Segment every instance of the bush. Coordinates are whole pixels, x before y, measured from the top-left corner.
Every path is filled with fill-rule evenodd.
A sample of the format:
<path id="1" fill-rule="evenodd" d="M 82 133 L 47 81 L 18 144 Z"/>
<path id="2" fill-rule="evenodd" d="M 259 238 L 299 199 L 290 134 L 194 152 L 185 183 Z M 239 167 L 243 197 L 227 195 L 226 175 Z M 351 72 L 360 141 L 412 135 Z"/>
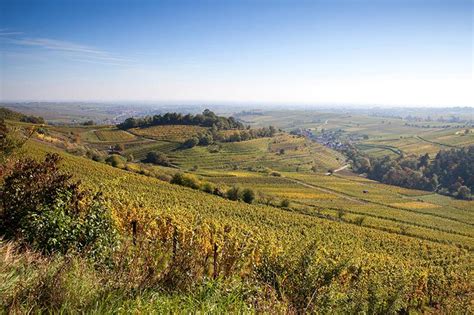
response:
<path id="1" fill-rule="evenodd" d="M 235 186 L 232 186 L 226 193 L 226 195 L 228 199 L 233 200 L 235 201 L 239 199 L 240 195 L 240 191 L 239 187 Z"/>
<path id="2" fill-rule="evenodd" d="M 199 139 L 197 137 L 193 137 L 189 139 L 184 142 L 182 146 L 184 148 L 191 148 L 199 144 Z"/>
<path id="3" fill-rule="evenodd" d="M 357 217 L 354 221 L 354 223 L 360 226 L 362 226 L 364 221 L 365 221 L 365 217 L 364 216 L 361 216 Z"/>
<path id="4" fill-rule="evenodd" d="M 254 201 L 255 197 L 255 194 L 253 190 L 248 188 L 247 188 L 242 191 L 242 200 L 247 203 L 250 204 Z"/>
<path id="5" fill-rule="evenodd" d="M 114 167 L 118 167 L 124 163 L 125 161 L 125 159 L 119 155 L 113 154 L 115 155 L 112 155 L 108 156 L 105 160 L 106 163 Z"/>
<path id="6" fill-rule="evenodd" d="M 144 161 L 148 163 L 152 163 L 158 165 L 167 166 L 171 166 L 171 163 L 166 155 L 160 152 L 155 152 L 153 151 L 148 153 L 146 158 Z"/>
<path id="7" fill-rule="evenodd" d="M 290 206 L 290 201 L 287 199 L 283 199 L 280 204 L 282 206 L 280 207 L 287 208 Z"/>
<path id="8" fill-rule="evenodd" d="M 58 167 L 60 159 L 57 154 L 48 154 L 43 162 L 37 162 L 31 159 L 24 159 L 17 162 L 14 166 L 12 173 L 6 177 L 2 188 L 3 206 L 0 218 L 0 225 L 6 239 L 17 239 L 42 252 L 50 254 L 56 252 L 65 253 L 69 251 L 86 251 L 95 258 L 104 259 L 117 242 L 117 234 L 109 211 L 99 195 L 92 195 L 87 191 L 80 191 L 78 183 L 71 183 L 69 174 L 62 173 Z"/>
<path id="9" fill-rule="evenodd" d="M 116 144 L 113 149 L 116 151 L 117 151 L 121 152 L 125 150 L 125 148 L 124 144 Z"/>
<path id="10" fill-rule="evenodd" d="M 160 180 L 168 182 L 171 182 L 172 177 L 170 175 L 166 174 L 158 174 L 156 177 Z"/>
<path id="11" fill-rule="evenodd" d="M 208 182 L 207 182 L 202 185 L 202 190 L 207 193 L 211 193 L 210 194 L 214 193 L 215 187 L 214 185 Z"/>
<path id="12" fill-rule="evenodd" d="M 195 189 L 199 189 L 200 187 L 200 183 L 198 179 L 195 176 L 187 174 L 180 173 L 176 173 L 172 178 L 171 181 L 172 184 L 175 184 L 188 187 Z"/>

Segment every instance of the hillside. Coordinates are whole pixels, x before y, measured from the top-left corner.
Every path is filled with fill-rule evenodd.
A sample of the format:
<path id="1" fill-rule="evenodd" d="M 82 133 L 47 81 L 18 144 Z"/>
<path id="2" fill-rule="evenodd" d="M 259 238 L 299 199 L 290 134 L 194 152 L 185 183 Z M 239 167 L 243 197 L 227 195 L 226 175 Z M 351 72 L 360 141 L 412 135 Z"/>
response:
<path id="1" fill-rule="evenodd" d="M 372 216 L 360 226 L 349 221 L 322 218 L 307 208 L 303 210 L 248 205 L 243 203 L 230 201 L 201 192 L 169 184 L 156 179 L 128 172 L 86 159 L 65 154 L 55 149 L 36 142 L 30 142 L 26 151 L 39 157 L 50 151 L 58 151 L 64 158 L 64 169 L 72 171 L 75 177 L 82 180 L 86 186 L 96 189 L 100 188 L 110 201 L 115 211 L 128 211 L 127 217 L 145 218 L 147 213 L 172 216 L 182 222 L 190 222 L 196 219 L 217 221 L 221 224 L 227 224 L 252 233 L 256 239 L 268 241 L 285 253 L 292 253 L 293 258 L 310 246 L 316 246 L 317 261 L 329 259 L 334 266 L 343 263 L 345 272 L 319 288 L 336 294 L 340 297 L 330 302 L 336 307 L 341 307 L 343 301 L 351 300 L 376 286 L 380 291 L 390 295 L 393 289 L 392 283 L 405 289 L 398 293 L 399 299 L 397 303 L 406 303 L 404 296 L 411 295 L 412 283 L 424 281 L 428 291 L 416 294 L 432 294 L 435 283 L 441 284 L 445 278 L 456 279 L 454 283 L 469 283 L 470 279 L 465 273 L 472 264 L 472 252 L 452 245 L 462 242 L 462 235 L 455 234 L 450 238 L 446 232 L 428 228 L 432 232 L 433 242 L 426 236 L 417 236 L 417 226 L 423 217 L 430 220 L 428 224 L 440 227 L 448 222 L 471 221 L 470 212 L 461 208 L 468 206 L 461 203 L 455 208 L 460 214 L 450 213 L 453 218 L 439 224 L 436 220 L 444 215 L 437 215 L 437 209 L 431 210 L 430 206 L 418 207 L 416 202 L 400 197 L 403 193 L 410 195 L 409 191 L 393 191 L 388 201 L 405 210 L 400 221 L 411 222 L 407 237 L 395 231 L 391 233 L 380 230 L 379 220 L 371 221 Z M 325 176 L 325 192 L 314 193 L 315 189 L 297 190 L 295 196 L 288 192 L 290 198 L 297 200 L 318 199 L 318 206 L 325 208 L 321 201 L 325 199 L 331 202 L 341 201 L 346 208 L 351 198 L 356 205 L 363 202 L 362 196 L 355 191 L 349 194 L 337 193 L 340 181 L 347 184 L 343 191 L 347 191 L 348 180 L 333 178 L 334 186 L 328 184 Z M 464 299 L 456 287 L 438 287 L 448 296 L 442 297 L 443 306 L 455 307 L 449 294 L 456 294 L 457 298 Z M 353 273 L 355 268 L 359 270 L 356 282 L 349 286 L 339 285 L 344 273 Z M 472 248 L 472 229 L 467 222 L 464 247 Z M 379 191 L 384 194 L 389 193 L 388 187 L 379 189 L 377 184 L 361 182 L 368 186 L 372 195 Z M 380 206 L 370 209 L 367 204 L 362 207 L 379 217 L 384 213 Z M 377 270 L 377 277 L 366 278 L 371 270 Z M 443 237 L 448 244 L 441 244 L 434 239 Z M 435 198 L 429 201 L 440 206 L 445 201 L 437 202 Z M 313 273 L 323 267 L 315 263 Z M 313 181 L 303 178 L 305 182 L 316 186 Z M 357 285 L 358 291 L 351 291 L 352 285 Z M 381 196 L 380 202 L 387 202 L 386 198 Z M 295 186 L 284 182 L 284 187 Z M 286 179 L 281 179 L 270 183 L 282 182 Z M 434 295 L 430 299 L 442 299 Z M 410 212 L 414 218 L 407 217 Z M 390 225 L 391 219 L 385 219 Z M 272 186 L 263 185 L 267 189 Z M 323 196 L 328 194 L 331 199 Z"/>
<path id="2" fill-rule="evenodd" d="M 69 172 L 85 187 L 102 193 L 122 234 L 131 235 L 131 222 L 136 222 L 139 236 L 148 239 L 157 233 L 169 241 L 175 239 L 159 222 L 168 221 L 182 236 L 178 237 L 180 246 L 187 249 L 188 231 L 198 233 L 203 250 L 192 254 L 193 264 L 204 254 L 217 257 L 213 259 L 203 257 L 204 270 L 193 276 L 193 283 L 199 288 L 207 282 L 205 275 L 215 275 L 219 264 L 225 265 L 235 251 L 242 261 L 231 266 L 243 287 L 252 279 L 251 285 L 274 296 L 262 307 L 267 298 L 261 296 L 251 302 L 248 296 L 237 293 L 223 270 L 214 294 L 224 294 L 220 290 L 237 294 L 239 303 L 224 304 L 225 295 L 212 301 L 205 297 L 191 297 L 193 290 L 172 288 L 171 295 L 134 295 L 122 296 L 113 288 L 110 294 L 121 297 L 114 307 L 118 309 L 129 303 L 131 310 L 157 311 L 156 301 L 166 301 L 165 311 L 196 307 L 187 298 L 194 299 L 204 312 L 218 306 L 223 312 L 233 309 L 302 310 L 309 304 L 312 309 L 342 312 L 374 309 L 382 313 L 403 310 L 420 310 L 454 312 L 467 308 L 472 292 L 472 272 L 474 243 L 472 201 L 458 200 L 432 193 L 386 185 L 360 177 L 346 170 L 328 176 L 326 172 L 340 167 L 344 162 L 342 154 L 302 137 L 279 132 L 273 136 L 238 142 L 223 142 L 211 145 L 181 148 L 185 138 L 182 126 L 150 127 L 161 139 L 108 126 L 43 126 L 41 132 L 27 142 L 22 152 L 39 160 L 49 152 L 55 152 L 64 158 L 60 168 Z M 213 185 L 223 191 L 237 187 L 254 191 L 256 196 L 251 205 L 206 192 L 205 185 Z M 181 172 L 198 178 L 203 188 L 193 189 L 169 183 L 171 177 Z M 166 155 L 174 167 L 166 167 L 142 162 L 149 152 L 159 152 Z M 220 239 L 225 249 L 213 251 L 215 239 Z M 169 261 L 165 267 L 156 266 L 164 276 L 171 265 Z M 99 305 L 110 305 L 102 295 L 97 295 Z M 120 156 L 118 164 L 108 163 L 109 156 Z M 110 149 L 117 145 L 123 145 L 119 152 Z M 186 265 L 176 265 L 181 274 Z M 223 231 L 232 230 L 232 237 Z M 310 297 L 319 291 L 317 299 Z M 308 276 L 299 278 L 301 271 Z M 91 311 L 87 305 L 80 308 Z"/>
<path id="3" fill-rule="evenodd" d="M 29 116 L 9 109 L 4 107 L 0 107 L 0 119 L 16 121 L 20 122 L 24 122 L 42 124 L 44 123 L 44 119 L 42 117 L 36 116 Z"/>

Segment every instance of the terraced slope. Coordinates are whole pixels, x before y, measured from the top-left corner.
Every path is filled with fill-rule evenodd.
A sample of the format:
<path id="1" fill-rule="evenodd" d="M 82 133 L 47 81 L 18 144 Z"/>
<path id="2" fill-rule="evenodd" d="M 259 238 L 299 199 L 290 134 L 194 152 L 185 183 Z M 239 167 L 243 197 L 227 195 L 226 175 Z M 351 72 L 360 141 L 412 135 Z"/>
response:
<path id="1" fill-rule="evenodd" d="M 342 159 L 337 153 L 315 143 L 310 142 L 302 138 L 297 138 L 285 135 L 274 138 L 264 138 L 232 143 L 223 143 L 218 146 L 204 147 L 195 147 L 191 149 L 183 150 L 176 150 L 168 153 L 168 155 L 174 163 L 185 169 L 187 169 L 196 165 L 200 168 L 207 169 L 255 168 L 256 169 L 268 168 L 273 170 L 282 171 L 309 170 L 313 168 L 323 171 L 339 167 Z M 283 154 L 280 153 L 280 149 L 284 150 Z"/>

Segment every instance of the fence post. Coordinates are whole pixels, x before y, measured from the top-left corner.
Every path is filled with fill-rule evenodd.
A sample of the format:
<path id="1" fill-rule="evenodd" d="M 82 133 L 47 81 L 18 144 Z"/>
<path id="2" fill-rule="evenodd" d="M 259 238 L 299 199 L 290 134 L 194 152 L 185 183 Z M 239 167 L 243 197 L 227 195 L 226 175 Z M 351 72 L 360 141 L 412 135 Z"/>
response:
<path id="1" fill-rule="evenodd" d="M 136 245 L 137 231 L 137 222 L 136 220 L 132 220 L 131 222 L 132 228 L 132 234 L 133 240 L 133 244 Z"/>
<path id="2" fill-rule="evenodd" d="M 218 275 L 217 265 L 218 253 L 218 247 L 217 243 L 214 243 L 213 252 L 213 279 L 216 279 Z"/>
<path id="3" fill-rule="evenodd" d="M 176 226 L 174 227 L 172 244 L 173 256 L 173 260 L 175 259 L 177 252 L 178 235 L 177 229 Z"/>

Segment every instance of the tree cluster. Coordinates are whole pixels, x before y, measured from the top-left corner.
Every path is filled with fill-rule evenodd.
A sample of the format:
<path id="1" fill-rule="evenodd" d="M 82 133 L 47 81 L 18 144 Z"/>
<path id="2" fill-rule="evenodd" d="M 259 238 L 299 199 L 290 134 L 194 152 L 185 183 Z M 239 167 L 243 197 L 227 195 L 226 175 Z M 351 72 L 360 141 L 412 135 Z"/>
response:
<path id="1" fill-rule="evenodd" d="M 435 191 L 444 194 L 454 196 L 460 199 L 471 199 L 471 193 L 474 189 L 474 146 L 464 148 L 441 150 L 432 161 L 428 154 L 419 156 L 411 155 L 409 156 L 401 155 L 396 158 L 392 158 L 388 156 L 377 158 L 369 158 L 362 155 L 354 148 L 347 149 L 346 153 L 352 162 L 353 169 L 361 173 L 366 173 L 369 178 L 385 183 L 398 186 L 429 191 Z"/>
<path id="2" fill-rule="evenodd" d="M 235 130 L 232 134 L 226 135 L 220 133 L 216 128 L 211 128 L 209 131 L 190 138 L 185 141 L 182 146 L 184 148 L 191 148 L 198 145 L 202 146 L 206 146 L 212 144 L 216 142 L 239 142 L 264 137 L 273 137 L 277 131 L 275 127 L 271 126 L 261 128 L 241 130 Z"/>
<path id="3" fill-rule="evenodd" d="M 124 130 L 139 127 L 147 127 L 161 125 L 190 125 L 206 127 L 214 127 L 219 130 L 240 129 L 244 129 L 244 125 L 240 122 L 236 121 L 233 117 L 226 117 L 218 116 L 213 112 L 208 109 L 205 109 L 202 114 L 193 115 L 189 114 L 184 115 L 180 113 L 168 113 L 140 118 L 128 118 L 117 127 Z"/>
<path id="4" fill-rule="evenodd" d="M 168 167 L 172 165 L 170 161 L 166 155 L 160 152 L 154 151 L 150 151 L 152 152 L 149 152 L 144 160 L 144 162 L 159 165 L 166 166 Z"/>

